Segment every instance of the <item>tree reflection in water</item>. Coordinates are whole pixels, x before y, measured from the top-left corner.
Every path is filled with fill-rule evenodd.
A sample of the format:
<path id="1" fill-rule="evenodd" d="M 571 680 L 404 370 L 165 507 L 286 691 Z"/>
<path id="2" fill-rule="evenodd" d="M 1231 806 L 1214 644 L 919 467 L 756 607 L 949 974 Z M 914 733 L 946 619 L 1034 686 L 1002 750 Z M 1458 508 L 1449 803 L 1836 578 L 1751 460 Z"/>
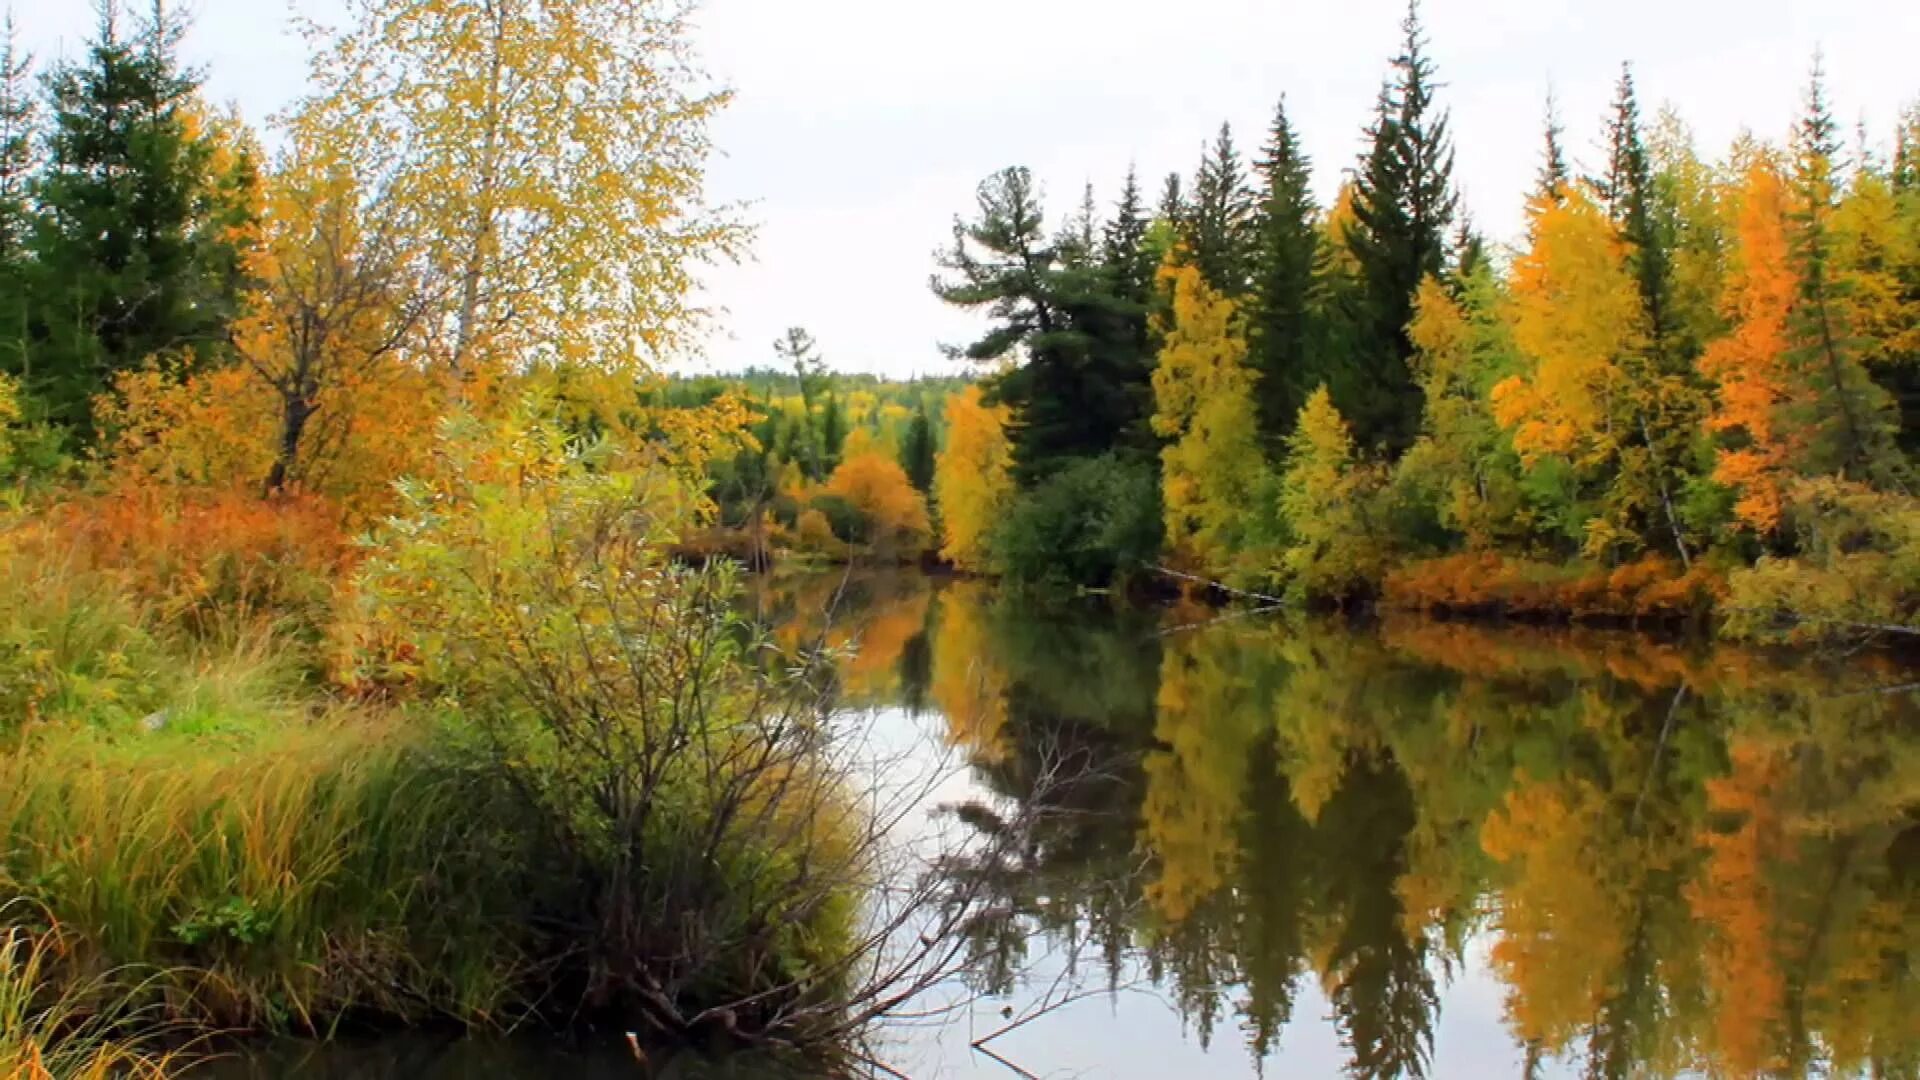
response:
<path id="1" fill-rule="evenodd" d="M 1101 603 L 1046 611 L 977 583 L 860 579 L 835 610 L 838 641 L 857 647 L 842 676 L 856 700 L 938 709 L 980 784 L 1006 807 L 1047 799 L 1017 857 L 952 870 L 985 877 L 1001 902 L 971 929 L 975 980 L 996 993 L 1017 985 L 1035 932 L 1098 956 L 1109 979 L 1138 968 L 1174 1000 L 1201 1041 L 1232 1022 L 1257 1062 L 1282 1048 L 1304 981 L 1318 981 L 1355 1077 L 1427 1075 L 1445 992 L 1476 939 L 1505 992 L 1505 1023 L 1529 1071 L 1551 1061 L 1596 1077 L 1840 1073 L 1920 1076 L 1920 697 L 1875 691 L 1914 680 L 1888 657 L 1792 656 L 1700 647 L 1617 633 L 1389 621 L 1380 625 L 1117 611 Z M 839 579 L 772 588 L 766 607 L 797 640 L 817 631 Z M 984 803 L 960 812 L 973 828 L 997 829 L 1005 816 Z"/>

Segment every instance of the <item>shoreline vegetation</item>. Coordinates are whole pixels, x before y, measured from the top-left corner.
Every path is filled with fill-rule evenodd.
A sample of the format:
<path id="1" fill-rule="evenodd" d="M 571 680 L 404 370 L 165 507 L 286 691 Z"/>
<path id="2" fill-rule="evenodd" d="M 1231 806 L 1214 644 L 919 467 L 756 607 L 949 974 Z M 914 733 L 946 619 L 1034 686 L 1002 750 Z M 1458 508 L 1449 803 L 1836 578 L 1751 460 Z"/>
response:
<path id="1" fill-rule="evenodd" d="M 1550 618 L 1700 622 L 1731 638 L 1811 643 L 1910 635 L 1920 628 L 1920 561 L 1912 455 L 1920 445 L 1920 104 L 1845 139 L 1817 57 L 1784 141 L 1746 133 L 1718 159 L 1703 155 L 1676 106 L 1646 107 L 1627 67 L 1599 132 L 1600 159 L 1581 162 L 1550 98 L 1522 237 L 1502 245 L 1477 232 L 1451 180 L 1455 148 L 1416 5 L 1410 8 L 1365 143 L 1330 204 L 1315 199 L 1312 163 L 1283 103 L 1251 164 L 1224 126 L 1193 175 L 1168 174 L 1155 204 L 1135 172 L 1105 202 L 1089 187 L 1062 218 L 1049 216 L 1039 178 L 1016 166 L 987 177 L 938 258 L 935 295 L 986 323 L 981 338 L 952 348 L 982 375 L 977 385 L 836 386 L 800 329 L 777 345 L 777 367 L 681 386 L 707 398 L 732 390 L 751 407 L 748 447 L 715 463 L 712 490 L 727 528 L 705 551 L 910 562 L 931 552 L 950 566 L 1036 591 L 1129 590 L 1158 567 L 1292 603 Z"/>
<path id="2" fill-rule="evenodd" d="M 804 330 L 778 342 L 775 367 L 717 379 L 664 375 L 699 343 L 698 268 L 743 254 L 750 230 L 703 194 L 711 118 L 727 100 L 693 64 L 684 4 L 618 0 L 472 6 L 367 0 L 347 26 L 312 33 L 308 96 L 275 122 L 272 154 L 237 112 L 214 107 L 177 54 L 187 27 L 166 3 L 135 12 L 107 0 L 87 45 L 47 63 L 0 49 L 0 1074 L 32 1080 L 177 1074 L 212 1033 L 317 1035 L 418 1024 L 635 1033 L 636 1047 L 759 1048 L 830 1070 L 871 1064 L 871 1027 L 959 974 L 990 882 L 916 871 L 1014 861 L 1024 822 L 919 863 L 891 839 L 914 800 L 875 781 L 832 661 L 851 645 L 829 624 L 781 641 L 746 615 L 740 567 L 849 559 L 1000 578 L 1013 596 L 1165 590 L 1155 567 L 1289 603 L 1630 620 L 1714 620 L 1727 636 L 1800 642 L 1878 636 L 1920 623 L 1920 515 L 1906 455 L 1920 445 L 1920 113 L 1906 113 L 1893 149 L 1845 164 L 1818 72 L 1788 146 L 1748 139 L 1709 165 L 1669 114 L 1647 127 L 1624 75 L 1604 169 L 1575 180 L 1554 119 L 1524 246 L 1501 253 L 1472 231 L 1450 187 L 1451 149 L 1413 7 L 1361 161 L 1332 206 L 1317 207 L 1284 109 L 1251 176 L 1224 130 L 1190 187 L 1176 175 L 1153 210 L 1132 177 L 1106 221 L 1091 198 L 1055 232 L 1025 169 L 996 173 L 940 258 L 939 296 L 988 318 L 971 377 L 900 382 L 831 373 Z"/>

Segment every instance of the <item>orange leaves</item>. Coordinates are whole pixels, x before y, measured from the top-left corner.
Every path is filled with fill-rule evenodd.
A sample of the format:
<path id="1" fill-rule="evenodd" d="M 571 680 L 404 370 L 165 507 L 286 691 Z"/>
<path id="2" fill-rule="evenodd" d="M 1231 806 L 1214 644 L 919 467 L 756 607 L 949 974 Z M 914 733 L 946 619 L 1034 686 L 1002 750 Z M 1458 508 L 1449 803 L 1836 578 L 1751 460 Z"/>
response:
<path id="1" fill-rule="evenodd" d="M 333 506 L 312 496 L 263 501 L 253 489 L 187 488 L 129 482 L 114 490 L 65 502 L 52 509 L 50 519 L 66 543 L 94 568 L 112 575 L 135 597 L 154 606 L 158 616 L 204 629 L 221 621 L 290 614 L 316 623 L 329 615 L 334 578 L 344 571 L 353 551 Z"/>
<path id="2" fill-rule="evenodd" d="M 1791 449 L 1790 436 L 1775 426 L 1779 408 L 1797 396 L 1788 364 L 1789 322 L 1799 285 L 1791 264 L 1785 186 L 1773 164 L 1757 158 L 1747 170 L 1741 191 L 1736 268 L 1728 287 L 1727 314 L 1733 326 L 1729 333 L 1709 344 L 1699 363 L 1700 373 L 1715 384 L 1718 405 L 1706 421 L 1710 430 L 1736 435 L 1739 441 L 1720 450 L 1714 478 L 1740 492 L 1735 511 L 1742 523 L 1759 532 L 1770 532 L 1779 526 L 1783 510 L 1781 480 Z"/>
<path id="3" fill-rule="evenodd" d="M 1440 613 L 1482 612 L 1531 617 L 1673 619 L 1702 614 L 1725 594 L 1725 583 L 1718 573 L 1699 563 L 1685 572 L 1664 557 L 1651 556 L 1608 570 L 1596 567 L 1569 566 L 1510 558 L 1491 553 L 1465 553 L 1457 555 L 1408 563 L 1387 574 L 1382 589 L 1382 602 L 1394 608 Z"/>
<path id="4" fill-rule="evenodd" d="M 1707 857 L 1701 876 L 1688 884 L 1686 895 L 1693 914 L 1713 933 L 1705 957 L 1708 987 L 1715 1003 L 1714 1040 L 1725 1067 L 1732 1075 L 1757 1075 L 1781 1064 L 1774 1051 L 1786 1001 L 1786 984 L 1777 947 L 1781 934 L 1775 888 L 1769 878 L 1769 867 L 1780 858 L 1785 843 L 1776 798 L 1787 767 L 1777 750 L 1742 738 L 1730 746 L 1730 775 L 1707 781 L 1708 808 L 1737 822 L 1731 830 L 1708 830 L 1700 836 Z"/>

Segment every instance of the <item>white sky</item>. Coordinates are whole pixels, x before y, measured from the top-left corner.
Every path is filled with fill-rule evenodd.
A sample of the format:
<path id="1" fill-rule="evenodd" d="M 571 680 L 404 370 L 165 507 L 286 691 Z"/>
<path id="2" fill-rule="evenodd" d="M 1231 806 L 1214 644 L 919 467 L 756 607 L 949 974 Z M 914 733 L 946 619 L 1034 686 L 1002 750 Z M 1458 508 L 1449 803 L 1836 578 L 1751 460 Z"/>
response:
<path id="1" fill-rule="evenodd" d="M 713 132 L 724 156 L 714 163 L 710 189 L 716 200 L 744 202 L 759 231 L 753 262 L 709 274 L 712 302 L 726 309 L 704 363 L 724 370 L 770 359 L 770 342 L 788 325 L 808 326 L 835 367 L 901 374 L 952 372 L 936 345 L 970 339 L 977 321 L 944 308 L 927 290 L 934 249 L 947 241 L 952 215 L 970 211 L 976 182 L 1006 164 L 1027 164 L 1045 184 L 1057 217 L 1091 180 L 1105 205 L 1134 160 L 1151 194 L 1170 168 L 1189 174 L 1222 119 L 1232 121 L 1244 155 L 1253 156 L 1281 92 L 1314 160 L 1323 198 L 1362 149 L 1359 135 L 1398 37 L 1403 0 L 1181 0 L 709 0 L 698 18 L 705 66 L 738 95 Z M 1696 130 L 1703 152 L 1716 157 L 1743 127 L 1776 137 L 1792 122 L 1813 49 L 1823 47 L 1837 113 L 1849 126 L 1863 118 L 1883 142 L 1899 106 L 1920 92 L 1911 52 L 1920 41 L 1920 3 L 1873 0 L 1426 0 L 1425 15 L 1459 152 L 1456 175 L 1477 222 L 1498 241 L 1513 237 L 1536 165 L 1543 92 L 1553 82 L 1575 156 L 1591 162 L 1619 61 L 1631 58 L 1646 113 L 1671 100 Z M 284 0 L 197 0 L 187 56 L 207 69 L 209 92 L 260 122 L 302 90 L 305 60 Z M 78 49 L 93 20 L 90 0 L 11 0 L 27 46 L 43 59 Z M 308 15 L 337 10 L 338 0 L 295 0 Z"/>

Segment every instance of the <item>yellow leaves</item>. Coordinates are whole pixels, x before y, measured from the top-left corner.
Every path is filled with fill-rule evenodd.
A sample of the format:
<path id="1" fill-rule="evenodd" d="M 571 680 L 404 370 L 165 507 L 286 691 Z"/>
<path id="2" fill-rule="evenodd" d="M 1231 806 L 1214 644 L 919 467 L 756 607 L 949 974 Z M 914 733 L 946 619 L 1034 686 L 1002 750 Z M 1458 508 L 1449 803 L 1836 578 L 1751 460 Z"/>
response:
<path id="1" fill-rule="evenodd" d="M 947 401 L 945 412 L 948 433 L 947 444 L 935 460 L 934 493 L 941 512 L 941 555 L 960 569 L 977 572 L 990 568 L 990 536 L 1013 492 L 1011 443 L 1005 431 L 1011 414 L 1005 405 L 986 406 L 979 385 L 970 385 Z"/>
<path id="2" fill-rule="evenodd" d="M 1281 481 L 1281 509 L 1289 525 L 1293 542 L 1283 559 L 1293 589 L 1308 596 L 1340 599 L 1376 575 L 1380 553 L 1369 539 L 1364 505 L 1380 479 L 1374 469 L 1355 463 L 1351 432 L 1323 385 L 1310 396 L 1299 417 L 1295 432 L 1289 437 L 1287 462 Z"/>
<path id="3" fill-rule="evenodd" d="M 11 430 L 22 418 L 17 386 L 17 382 L 4 373 L 0 373 L 0 476 L 3 476 L 10 463 L 13 435 Z"/>
<path id="4" fill-rule="evenodd" d="M 932 648 L 932 678 L 930 693 L 946 720 L 948 743 L 964 750 L 976 761 L 993 764 L 1004 760 L 1009 750 L 1007 731 L 1009 678 L 994 657 L 995 642 L 990 621 L 991 591 L 977 583 L 961 582 L 941 592 Z"/>
<path id="5" fill-rule="evenodd" d="M 1488 855 L 1516 872 L 1499 905 L 1500 934 L 1490 957 L 1508 986 L 1507 1012 L 1518 1038 L 1557 1052 L 1597 1013 L 1616 977 L 1626 946 L 1625 898 L 1608 880 L 1605 860 L 1627 842 L 1612 829 L 1612 810 L 1601 792 L 1585 780 L 1534 781 L 1521 774 L 1500 807 L 1482 822 L 1480 844 Z"/>
<path id="6" fill-rule="evenodd" d="M 1615 415 L 1624 392 L 1622 362 L 1645 345 L 1640 297 L 1626 263 L 1626 250 L 1611 221 L 1583 188 L 1575 186 L 1559 202 L 1539 196 L 1530 205 L 1533 243 L 1512 268 L 1511 314 L 1515 343 L 1534 363 L 1530 373 L 1505 380 L 1493 392 L 1495 416 L 1512 431 L 1515 449 L 1529 462 L 1546 455 L 1565 455 L 1587 465 L 1609 461 L 1626 432 L 1617 430 Z"/>
<path id="7" fill-rule="evenodd" d="M 843 499 L 867 519 L 872 543 L 879 548 L 906 555 L 918 554 L 929 538 L 930 526 L 924 501 L 911 484 L 900 464 L 888 455 L 869 452 L 850 457 L 838 467 L 823 487 L 823 493 Z"/>
<path id="8" fill-rule="evenodd" d="M 322 40 L 312 76 L 318 94 L 291 122 L 297 141 L 333 146 L 366 178 L 382 177 L 392 212 L 418 232 L 423 264 L 436 283 L 433 355 L 456 370 L 550 361 L 642 369 L 685 342 L 701 315 L 690 300 L 696 261 L 737 255 L 746 237 L 743 229 L 699 201 L 708 146 L 706 123 L 727 98 L 690 89 L 683 9 L 657 0 L 604 0 L 567 4 L 512 0 L 480 4 L 450 0 L 369 0 L 355 24 Z"/>
<path id="9" fill-rule="evenodd" d="M 1163 328 L 1164 342 L 1152 380 L 1156 408 L 1151 421 L 1156 434 L 1174 441 L 1162 451 L 1163 503 L 1167 548 L 1192 555 L 1207 573 L 1228 577 L 1246 549 L 1245 529 L 1250 508 L 1264 486 L 1266 467 L 1258 438 L 1253 375 L 1246 366 L 1247 344 L 1239 328 L 1234 303 L 1209 286 L 1195 266 L 1177 264 L 1171 256 L 1158 275 L 1162 288 L 1172 294 L 1171 317 Z"/>

